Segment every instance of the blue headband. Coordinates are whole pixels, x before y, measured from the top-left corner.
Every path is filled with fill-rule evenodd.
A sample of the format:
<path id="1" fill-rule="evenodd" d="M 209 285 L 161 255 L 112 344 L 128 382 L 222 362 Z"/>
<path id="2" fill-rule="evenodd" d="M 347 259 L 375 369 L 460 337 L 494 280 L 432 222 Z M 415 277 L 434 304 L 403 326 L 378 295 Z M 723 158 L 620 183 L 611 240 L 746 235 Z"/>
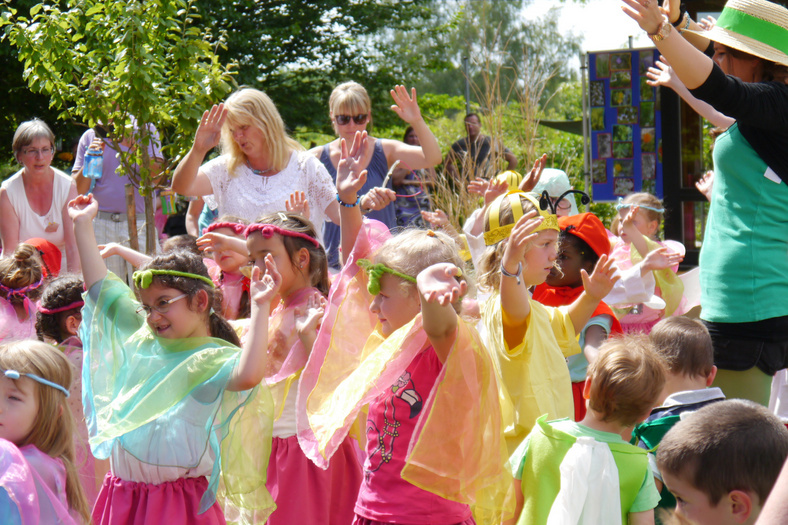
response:
<path id="1" fill-rule="evenodd" d="M 14 380 L 20 379 L 20 377 L 25 376 L 44 385 L 49 386 L 56 389 L 60 391 L 68 398 L 70 395 L 69 391 L 61 385 L 48 380 L 34 374 L 28 373 L 21 373 L 15 370 L 9 369 L 3 372 L 6 378 Z"/>
<path id="2" fill-rule="evenodd" d="M 656 208 L 644 205 L 623 203 L 623 198 L 619 197 L 615 208 L 618 211 L 629 208 L 633 207 L 637 207 L 643 209 L 655 212 L 661 214 L 665 212 L 665 208 Z"/>

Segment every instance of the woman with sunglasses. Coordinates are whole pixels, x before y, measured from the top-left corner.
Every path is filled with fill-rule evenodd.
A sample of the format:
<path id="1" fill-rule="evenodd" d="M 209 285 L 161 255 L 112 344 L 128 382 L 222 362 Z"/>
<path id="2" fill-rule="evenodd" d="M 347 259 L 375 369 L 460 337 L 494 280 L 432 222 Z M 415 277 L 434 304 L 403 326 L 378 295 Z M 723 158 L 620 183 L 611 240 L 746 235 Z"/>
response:
<path id="1" fill-rule="evenodd" d="M 290 196 L 296 192 L 303 192 L 308 202 L 312 222 L 321 226 L 326 219 L 338 223 L 339 211 L 334 184 L 323 165 L 286 133 L 284 122 L 271 99 L 264 92 L 251 88 L 243 88 L 230 96 L 225 103 L 214 106 L 203 114 L 192 148 L 175 169 L 172 184 L 172 189 L 182 195 L 203 197 L 210 209 L 218 209 L 218 216 L 232 215 L 253 223 L 259 216 L 285 210 Z M 206 154 L 213 148 L 221 144 L 221 155 L 203 164 Z"/>
<path id="2" fill-rule="evenodd" d="M 390 168 L 396 161 L 400 161 L 403 167 L 412 170 L 432 168 L 440 162 L 442 157 L 439 144 L 422 117 L 417 101 L 415 87 L 409 92 L 400 84 L 390 91 L 395 104 L 390 107 L 399 117 L 413 128 L 421 146 L 409 145 L 399 140 L 367 138 L 375 146 L 367 149 L 362 164 L 367 169 L 367 180 L 360 192 L 362 196 L 357 203 L 338 203 L 347 206 L 361 205 L 362 211 L 373 210 L 367 216 L 382 222 L 391 228 L 397 225 L 394 207 L 389 205 L 396 199 L 395 192 L 381 187 Z M 336 168 L 340 158 L 342 138 L 351 145 L 356 132 L 364 131 L 371 120 L 371 100 L 365 88 L 356 82 L 350 81 L 341 84 L 334 89 L 329 100 L 330 118 L 338 138 L 330 143 L 310 150 L 320 161 L 335 180 Z M 331 267 L 339 268 L 340 264 L 338 255 L 339 237 L 339 227 L 334 224 L 325 224 L 324 242 Z"/>
<path id="3" fill-rule="evenodd" d="M 70 272 L 80 271 L 80 264 L 73 233 L 72 223 L 67 212 L 67 203 L 78 195 L 76 187 L 70 176 L 51 166 L 55 151 L 55 136 L 46 123 L 38 118 L 22 123 L 15 132 L 12 145 L 15 157 L 23 168 L 0 185 L 0 237 L 3 257 L 12 255 L 21 241 L 32 238 L 41 238 L 51 242 L 61 251 L 61 266 L 66 266 Z"/>

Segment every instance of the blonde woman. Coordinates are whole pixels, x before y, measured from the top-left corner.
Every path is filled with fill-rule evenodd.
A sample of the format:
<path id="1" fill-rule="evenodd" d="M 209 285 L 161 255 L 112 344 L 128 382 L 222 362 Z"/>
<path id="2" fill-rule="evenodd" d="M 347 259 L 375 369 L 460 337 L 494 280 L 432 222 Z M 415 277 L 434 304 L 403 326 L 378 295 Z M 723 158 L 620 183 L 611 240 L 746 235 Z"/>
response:
<path id="1" fill-rule="evenodd" d="M 297 191 L 305 193 L 313 223 L 320 225 L 327 219 L 338 224 L 338 207 L 334 185 L 327 171 L 319 161 L 303 149 L 298 142 L 287 135 L 283 120 L 270 98 L 263 92 L 250 88 L 243 88 L 230 96 L 225 103 L 214 106 L 203 114 L 192 148 L 176 168 L 172 184 L 173 189 L 182 195 L 203 197 L 210 209 L 218 209 L 218 216 L 231 214 L 253 223 L 261 215 L 284 210 L 291 194 Z M 203 164 L 206 154 L 217 145 L 221 145 L 221 155 Z"/>
<path id="2" fill-rule="evenodd" d="M 367 216 L 382 222 L 391 228 L 397 225 L 394 207 L 389 205 L 395 200 L 395 193 L 389 189 L 374 189 L 380 188 L 390 167 L 399 160 L 406 169 L 415 170 L 432 168 L 441 161 L 441 151 L 437 140 L 423 119 L 418 105 L 415 88 L 410 92 L 400 84 L 390 91 L 395 104 L 390 107 L 399 117 L 413 128 L 420 146 L 410 145 L 397 140 L 368 137 L 368 142 L 374 146 L 366 149 L 361 165 L 367 170 L 367 179 L 360 192 L 362 196 L 357 203 L 338 203 L 350 207 L 360 205 L 363 211 L 373 210 Z M 332 178 L 336 179 L 336 167 L 340 159 L 342 138 L 351 145 L 356 132 L 365 131 L 372 118 L 370 97 L 364 87 L 354 81 L 341 84 L 334 89 L 329 100 L 329 115 L 338 138 L 326 145 L 309 150 L 326 167 Z M 324 241 L 329 258 L 329 266 L 338 267 L 339 227 L 327 223 L 324 232 Z"/>

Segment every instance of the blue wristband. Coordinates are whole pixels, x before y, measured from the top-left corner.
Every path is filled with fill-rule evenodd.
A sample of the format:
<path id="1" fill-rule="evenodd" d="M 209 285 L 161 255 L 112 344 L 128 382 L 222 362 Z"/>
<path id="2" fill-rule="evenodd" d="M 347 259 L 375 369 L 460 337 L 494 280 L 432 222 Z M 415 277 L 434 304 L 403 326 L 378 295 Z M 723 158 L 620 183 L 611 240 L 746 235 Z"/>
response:
<path id="1" fill-rule="evenodd" d="M 344 207 L 351 208 L 358 206 L 360 202 L 361 198 L 360 196 L 358 197 L 356 202 L 354 204 L 350 204 L 346 203 L 342 200 L 341 199 L 338 193 L 337 192 L 336 199 L 337 201 L 340 205 Z"/>

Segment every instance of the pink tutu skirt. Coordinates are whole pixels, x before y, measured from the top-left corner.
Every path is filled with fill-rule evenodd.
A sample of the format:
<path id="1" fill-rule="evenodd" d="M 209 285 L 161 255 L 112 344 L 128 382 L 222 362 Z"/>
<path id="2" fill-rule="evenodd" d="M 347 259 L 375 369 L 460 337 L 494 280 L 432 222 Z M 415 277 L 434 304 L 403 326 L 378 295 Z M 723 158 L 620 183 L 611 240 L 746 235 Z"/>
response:
<path id="1" fill-rule="evenodd" d="M 390 523 L 372 520 L 356 515 L 355 516 L 352 525 L 392 525 Z M 449 525 L 476 525 L 475 520 L 471 517 L 466 520 L 456 524 L 446 524 Z M 395 524 L 398 525 L 409 525 L 407 524 Z"/>
<path id="2" fill-rule="evenodd" d="M 226 525 L 226 521 L 219 505 L 215 503 L 204 513 L 198 515 L 199 503 L 208 486 L 206 477 L 182 478 L 157 485 L 123 480 L 108 473 L 105 478 L 93 510 L 92 516 L 94 525 L 149 525 L 153 524 L 172 525 Z"/>
<path id="3" fill-rule="evenodd" d="M 296 436 L 285 438 L 273 438 L 271 457 L 268 467 L 266 487 L 278 506 L 266 523 L 270 525 L 348 525 L 353 521 L 355 504 L 362 479 L 362 470 L 356 441 L 347 436 L 330 460 L 329 468 L 325 470 L 318 467 L 303 454 Z"/>

